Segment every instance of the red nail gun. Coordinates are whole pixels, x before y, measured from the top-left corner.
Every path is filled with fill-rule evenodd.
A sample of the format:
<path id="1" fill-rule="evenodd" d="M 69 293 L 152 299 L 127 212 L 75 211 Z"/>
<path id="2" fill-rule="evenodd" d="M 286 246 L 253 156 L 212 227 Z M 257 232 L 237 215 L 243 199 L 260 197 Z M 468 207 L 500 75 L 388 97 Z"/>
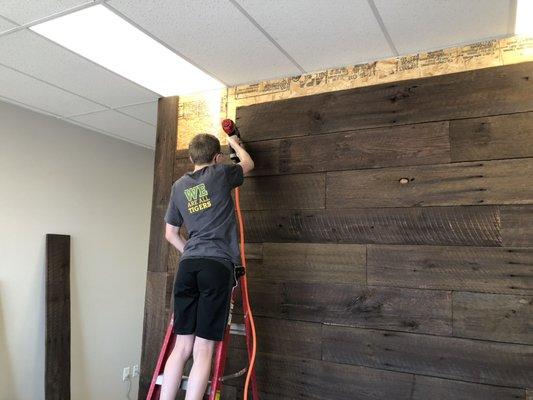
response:
<path id="1" fill-rule="evenodd" d="M 224 131 L 228 136 L 232 136 L 236 135 L 238 137 L 240 145 L 242 146 L 241 138 L 240 133 L 238 129 L 233 120 L 229 119 L 224 119 L 222 122 L 222 127 Z M 233 149 L 230 144 L 230 158 L 233 162 L 237 163 L 241 161 L 240 160 L 237 155 L 234 149 Z"/>

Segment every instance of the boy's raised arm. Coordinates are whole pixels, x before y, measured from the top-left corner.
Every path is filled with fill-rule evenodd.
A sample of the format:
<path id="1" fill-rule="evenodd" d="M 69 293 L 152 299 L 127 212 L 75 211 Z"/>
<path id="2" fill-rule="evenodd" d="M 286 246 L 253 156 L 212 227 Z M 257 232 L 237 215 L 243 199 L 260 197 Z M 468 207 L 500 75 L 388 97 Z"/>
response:
<path id="1" fill-rule="evenodd" d="M 235 151 L 240 160 L 239 164 L 242 167 L 244 175 L 253 170 L 254 166 L 254 162 L 248 152 L 242 147 L 239 139 L 236 134 L 232 136 L 228 136 L 228 141 L 231 146 Z"/>

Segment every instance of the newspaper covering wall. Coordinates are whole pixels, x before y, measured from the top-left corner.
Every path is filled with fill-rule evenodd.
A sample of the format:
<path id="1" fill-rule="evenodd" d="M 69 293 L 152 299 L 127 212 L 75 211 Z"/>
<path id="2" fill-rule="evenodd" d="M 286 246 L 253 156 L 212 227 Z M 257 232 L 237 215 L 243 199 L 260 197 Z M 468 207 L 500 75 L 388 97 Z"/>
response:
<path id="1" fill-rule="evenodd" d="M 533 37 L 515 37 L 485 41 L 465 46 L 386 59 L 370 63 L 329 69 L 302 75 L 271 80 L 185 96 L 180 96 L 178 114 L 178 132 L 177 149 L 186 149 L 191 138 L 198 133 L 207 132 L 217 135 L 222 144 L 226 144 L 226 136 L 221 130 L 220 121 L 225 118 L 234 119 L 237 107 L 265 102 L 335 91 L 410 79 L 440 75 L 496 66 L 506 65 L 528 61 L 533 61 Z"/>

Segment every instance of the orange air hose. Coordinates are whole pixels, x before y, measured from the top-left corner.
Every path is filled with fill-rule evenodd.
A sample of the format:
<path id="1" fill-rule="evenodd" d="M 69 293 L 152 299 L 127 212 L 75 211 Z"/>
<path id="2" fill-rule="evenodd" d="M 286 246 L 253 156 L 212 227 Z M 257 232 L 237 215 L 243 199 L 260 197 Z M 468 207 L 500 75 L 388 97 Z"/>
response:
<path id="1" fill-rule="evenodd" d="M 246 274 L 241 277 L 241 283 L 243 286 L 243 294 L 242 299 L 246 309 L 248 310 L 248 319 L 250 324 L 252 335 L 252 353 L 249 362 L 249 366 L 246 377 L 244 389 L 244 400 L 248 399 L 249 386 L 255 363 L 256 353 L 256 332 L 252 313 L 248 297 Z M 235 190 L 235 201 L 240 233 L 240 244 L 241 262 L 246 272 L 246 261 L 244 245 L 244 225 L 240 207 L 239 186 Z"/>

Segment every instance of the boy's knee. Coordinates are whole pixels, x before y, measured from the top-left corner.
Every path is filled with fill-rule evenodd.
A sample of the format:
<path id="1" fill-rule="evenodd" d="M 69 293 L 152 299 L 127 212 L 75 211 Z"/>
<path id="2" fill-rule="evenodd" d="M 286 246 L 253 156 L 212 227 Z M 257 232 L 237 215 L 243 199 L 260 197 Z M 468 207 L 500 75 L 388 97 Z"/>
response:
<path id="1" fill-rule="evenodd" d="M 199 357 L 204 356 L 211 357 L 212 354 L 214 349 L 215 342 L 213 341 L 197 337 L 195 340 L 193 353 L 195 357 Z"/>
<path id="2" fill-rule="evenodd" d="M 176 352 L 176 354 L 180 359 L 187 360 L 191 356 L 193 348 L 193 343 L 195 343 L 191 340 L 187 340 L 183 339 L 185 340 L 177 340 L 174 347 L 174 352 Z"/>

